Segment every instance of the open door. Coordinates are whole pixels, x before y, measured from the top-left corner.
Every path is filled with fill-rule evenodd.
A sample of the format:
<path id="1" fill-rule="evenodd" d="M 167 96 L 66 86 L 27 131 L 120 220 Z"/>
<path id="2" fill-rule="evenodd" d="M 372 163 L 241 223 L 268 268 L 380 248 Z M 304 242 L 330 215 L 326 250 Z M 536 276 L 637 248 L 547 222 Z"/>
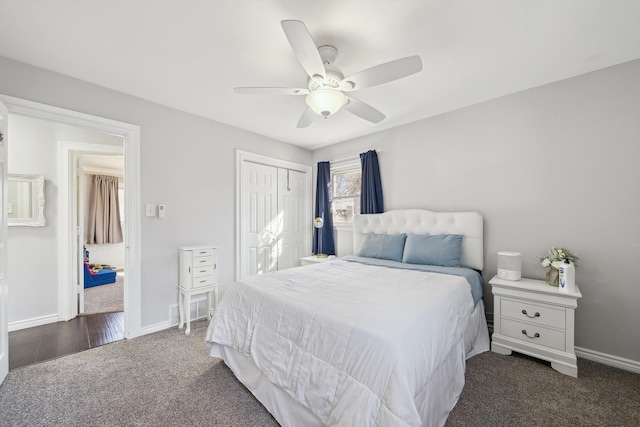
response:
<path id="1" fill-rule="evenodd" d="M 7 310 L 8 286 L 6 281 L 7 249 L 6 245 L 7 239 L 7 163 L 7 131 L 8 111 L 5 105 L 0 102 L 0 383 L 2 383 L 7 376 L 9 367 L 8 340 L 8 314 Z"/>
<path id="2" fill-rule="evenodd" d="M 75 273 L 74 283 L 76 287 L 77 297 L 77 314 L 83 314 L 85 310 L 84 303 L 84 205 L 84 191 L 83 160 L 82 153 L 73 152 L 73 168 L 72 173 L 73 177 L 72 202 L 72 207 L 75 238 L 73 244 L 73 261 L 75 264 Z"/>

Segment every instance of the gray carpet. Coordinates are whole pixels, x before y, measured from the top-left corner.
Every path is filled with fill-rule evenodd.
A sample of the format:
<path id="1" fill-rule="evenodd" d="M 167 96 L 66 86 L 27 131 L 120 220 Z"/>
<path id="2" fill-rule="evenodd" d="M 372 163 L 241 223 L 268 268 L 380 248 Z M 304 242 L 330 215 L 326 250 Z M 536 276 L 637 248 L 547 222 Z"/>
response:
<path id="1" fill-rule="evenodd" d="M 632 373 L 583 359 L 578 359 L 578 379 L 570 377 L 553 370 L 548 362 L 514 353 L 510 357 L 487 352 L 467 360 L 465 387 L 458 403 L 450 415 L 446 426 L 591 426 L 640 427 L 640 375 Z"/>
<path id="2" fill-rule="evenodd" d="M 13 370 L 0 387 L 0 426 L 110 426 L 130 425 L 163 426 L 277 426 L 276 422 L 269 414 L 237 380 L 221 360 L 210 358 L 203 342 L 207 322 L 193 322 L 191 335 L 187 337 L 176 328 L 135 339 L 122 341 L 43 363 Z M 584 360 L 579 360 L 579 379 L 574 379 L 556 372 L 545 363 L 526 357 L 507 357 L 492 353 L 485 353 L 468 360 L 465 388 L 458 404 L 451 414 L 446 426 L 591 426 L 640 426 L 640 376 Z"/>
<path id="3" fill-rule="evenodd" d="M 193 322 L 191 335 L 187 336 L 176 328 L 130 340 L 121 341 L 42 363 L 12 370 L 0 388 L 0 426 L 278 426 L 272 417 L 235 378 L 231 372 L 220 360 L 211 358 L 204 343 L 207 322 Z"/>
<path id="4" fill-rule="evenodd" d="M 115 283 L 92 287 L 84 289 L 85 309 L 84 314 L 91 314 L 124 311 L 124 272 L 118 272 Z"/>

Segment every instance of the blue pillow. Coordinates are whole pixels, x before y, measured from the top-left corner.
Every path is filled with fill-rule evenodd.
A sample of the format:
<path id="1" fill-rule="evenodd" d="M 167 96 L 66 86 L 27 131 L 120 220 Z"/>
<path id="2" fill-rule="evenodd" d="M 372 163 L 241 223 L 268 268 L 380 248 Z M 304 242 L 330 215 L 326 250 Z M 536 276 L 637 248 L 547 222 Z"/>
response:
<path id="1" fill-rule="evenodd" d="M 424 235 L 412 234 L 407 237 L 402 261 L 406 263 L 430 265 L 450 267 L 460 267 L 461 247 L 463 236 L 450 234 L 440 235 Z"/>
<path id="2" fill-rule="evenodd" d="M 385 234 L 365 233 L 362 237 L 361 244 L 357 256 L 366 257 L 391 260 L 401 262 L 403 257 L 403 253 L 405 242 L 407 235 L 403 233 L 391 235 Z"/>

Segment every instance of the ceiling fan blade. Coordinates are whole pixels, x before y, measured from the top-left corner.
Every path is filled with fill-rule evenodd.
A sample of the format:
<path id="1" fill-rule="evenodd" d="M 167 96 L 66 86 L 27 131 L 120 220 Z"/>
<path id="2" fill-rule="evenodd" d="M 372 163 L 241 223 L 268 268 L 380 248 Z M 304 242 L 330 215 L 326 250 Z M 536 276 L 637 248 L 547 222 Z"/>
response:
<path id="1" fill-rule="evenodd" d="M 291 88 L 269 87 L 237 87 L 233 89 L 239 94 L 260 95 L 305 95 L 309 94 L 309 90 L 300 88 Z"/>
<path id="2" fill-rule="evenodd" d="M 299 120 L 297 124 L 297 128 L 305 128 L 309 126 L 315 119 L 318 115 L 309 107 L 307 107 L 307 108 L 302 115 Z"/>
<path id="3" fill-rule="evenodd" d="M 299 61 L 309 76 L 315 80 L 324 80 L 326 76 L 324 65 L 316 45 L 304 23 L 297 20 L 282 20 L 281 24 L 287 38 Z"/>
<path id="4" fill-rule="evenodd" d="M 378 123 L 384 119 L 385 115 L 373 107 L 368 104 L 364 102 L 351 97 L 347 97 L 348 101 L 343 108 L 355 115 L 365 120 L 369 121 L 373 123 Z"/>
<path id="5" fill-rule="evenodd" d="M 340 89 L 344 91 L 357 90 L 378 85 L 405 77 L 418 72 L 422 70 L 422 62 L 420 56 L 416 55 L 388 62 L 366 69 L 344 79 L 340 83 Z"/>

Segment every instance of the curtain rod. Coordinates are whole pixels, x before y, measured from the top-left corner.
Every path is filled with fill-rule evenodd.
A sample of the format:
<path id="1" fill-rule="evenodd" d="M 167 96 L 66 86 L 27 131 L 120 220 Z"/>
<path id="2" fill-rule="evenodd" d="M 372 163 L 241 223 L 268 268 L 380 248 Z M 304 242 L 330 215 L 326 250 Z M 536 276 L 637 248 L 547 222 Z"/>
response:
<path id="1" fill-rule="evenodd" d="M 360 159 L 359 155 L 355 155 L 350 157 L 340 159 L 332 160 L 331 159 L 330 163 L 338 163 L 350 161 L 358 160 Z M 382 149 L 375 149 L 376 153 L 378 153 L 378 154 L 382 152 Z M 366 150 L 369 151 L 371 150 Z"/>

